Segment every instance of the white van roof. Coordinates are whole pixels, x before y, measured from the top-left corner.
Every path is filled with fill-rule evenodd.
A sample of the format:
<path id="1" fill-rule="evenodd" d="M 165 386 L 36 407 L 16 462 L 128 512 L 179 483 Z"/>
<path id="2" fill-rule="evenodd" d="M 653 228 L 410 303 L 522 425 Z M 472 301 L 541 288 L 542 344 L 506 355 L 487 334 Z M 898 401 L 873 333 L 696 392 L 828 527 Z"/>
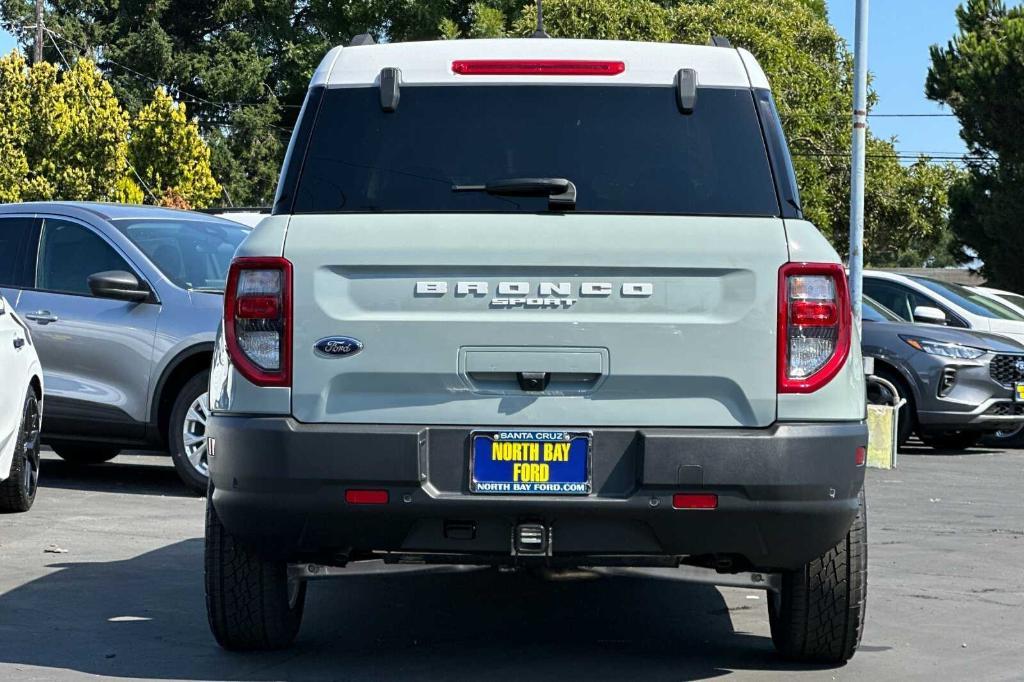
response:
<path id="1" fill-rule="evenodd" d="M 336 47 L 327 54 L 313 76 L 311 86 L 350 87 L 376 85 L 382 68 L 398 68 L 401 72 L 401 84 L 434 84 L 575 83 L 646 85 L 672 85 L 679 69 L 688 68 L 697 71 L 697 83 L 702 87 L 769 88 L 768 80 L 755 58 L 747 50 L 722 47 L 619 41 L 554 39 L 532 39 L 513 39 L 450 40 Z M 463 60 L 577 60 L 623 62 L 624 70 L 614 75 L 460 75 L 453 70 L 453 62 Z"/>

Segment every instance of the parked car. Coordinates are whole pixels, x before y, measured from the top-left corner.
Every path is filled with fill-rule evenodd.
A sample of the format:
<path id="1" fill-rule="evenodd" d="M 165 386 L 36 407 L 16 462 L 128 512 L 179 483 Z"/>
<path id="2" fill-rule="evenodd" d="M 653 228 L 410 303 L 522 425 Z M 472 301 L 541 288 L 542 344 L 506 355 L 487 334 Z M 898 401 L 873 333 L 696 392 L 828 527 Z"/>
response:
<path id="1" fill-rule="evenodd" d="M 716 573 L 767 572 L 771 632 L 777 648 L 791 659 L 838 662 L 851 658 L 860 640 L 866 591 L 866 534 L 864 517 L 865 385 L 843 265 L 828 241 L 803 218 L 787 147 L 764 72 L 749 52 L 724 47 L 551 39 L 418 42 L 338 48 L 326 56 L 313 78 L 282 173 L 274 212 L 244 241 L 231 267 L 211 378 L 210 501 L 207 508 L 206 583 L 209 622 L 219 644 L 235 650 L 288 646 L 300 626 L 307 578 L 362 559 L 504 566 L 691 565 Z"/>
<path id="2" fill-rule="evenodd" d="M 40 467 L 39 438 L 43 401 L 43 377 L 31 335 L 27 327 L 4 298 L 0 295 L 0 376 L 4 377 L 0 384 L 0 512 L 23 512 L 31 509 L 37 490 Z M 11 256 L 0 249 L 0 265 Z"/>
<path id="3" fill-rule="evenodd" d="M 181 479 L 197 490 L 205 489 L 207 468 L 205 435 L 207 378 L 228 266 L 236 247 L 250 231 L 246 226 L 202 214 L 154 207 L 107 204 L 53 202 L 0 205 L 0 275 L 0 291 L 30 325 L 47 382 L 47 416 L 43 438 L 65 461 L 82 464 L 111 460 L 123 448 L 153 448 L 170 452 Z"/>
<path id="4" fill-rule="evenodd" d="M 1015 448 L 1024 447 L 1024 424 L 1001 429 L 987 436 L 987 442 L 1000 448 Z M 1024 296 L 1013 292 L 985 287 L 972 287 L 973 290 L 988 296 L 1007 306 L 1024 317 Z"/>
<path id="5" fill-rule="evenodd" d="M 926 445 L 939 449 L 963 449 L 973 446 L 986 434 L 1002 428 L 1016 428 L 1024 424 L 1024 346 L 1006 337 L 986 333 L 926 324 L 907 323 L 894 313 L 866 296 L 863 301 L 862 355 L 875 358 L 875 374 L 889 381 L 906 403 L 900 412 L 898 442 L 902 446 L 915 431 Z"/>
<path id="6" fill-rule="evenodd" d="M 962 285 L 921 276 L 909 276 L 889 272 L 865 271 L 863 289 L 865 294 L 889 309 L 905 321 L 944 324 L 951 327 L 994 333 L 1012 338 L 1019 342 L 1024 342 L 1024 316 L 1002 303 Z"/>

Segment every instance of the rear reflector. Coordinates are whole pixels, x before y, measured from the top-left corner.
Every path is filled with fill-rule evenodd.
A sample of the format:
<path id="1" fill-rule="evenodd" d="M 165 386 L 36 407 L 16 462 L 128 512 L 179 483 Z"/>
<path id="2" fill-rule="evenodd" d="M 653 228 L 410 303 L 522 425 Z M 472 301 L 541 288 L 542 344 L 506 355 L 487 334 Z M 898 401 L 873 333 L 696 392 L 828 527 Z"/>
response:
<path id="1" fill-rule="evenodd" d="M 375 505 L 387 504 L 389 500 L 389 495 L 387 490 L 378 490 L 350 489 L 345 492 L 345 501 L 350 504 Z"/>
<path id="2" fill-rule="evenodd" d="M 676 509 L 716 509 L 718 504 L 718 499 L 716 494 L 675 494 L 673 497 L 673 507 Z"/>
<path id="3" fill-rule="evenodd" d="M 855 466 L 861 466 L 865 465 L 867 456 L 867 449 L 864 447 L 857 447 L 855 453 Z"/>
<path id="4" fill-rule="evenodd" d="M 614 76 L 625 72 L 625 63 L 620 61 L 568 60 L 459 60 L 452 63 L 453 72 L 460 75 L 534 75 L 543 76 L 547 75 L 558 76 Z"/>

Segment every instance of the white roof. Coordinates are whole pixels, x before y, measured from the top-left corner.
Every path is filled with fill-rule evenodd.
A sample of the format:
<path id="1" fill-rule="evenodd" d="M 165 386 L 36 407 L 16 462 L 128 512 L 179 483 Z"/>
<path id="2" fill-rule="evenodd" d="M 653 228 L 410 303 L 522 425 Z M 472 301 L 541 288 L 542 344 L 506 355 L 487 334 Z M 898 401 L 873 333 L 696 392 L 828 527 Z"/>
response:
<path id="1" fill-rule="evenodd" d="M 483 39 L 396 43 L 334 48 L 327 54 L 314 74 L 310 86 L 346 87 L 375 85 L 382 68 L 395 67 L 401 70 L 401 84 L 477 84 L 518 82 L 548 84 L 571 83 L 650 85 L 672 85 L 680 68 L 696 69 L 698 85 L 705 87 L 742 87 L 769 88 L 768 80 L 753 56 L 747 50 L 720 47 L 619 41 L 552 39 Z M 626 63 L 624 73 L 610 76 L 554 76 L 458 75 L 452 69 L 453 60 L 482 60 L 523 59 L 613 60 Z"/>

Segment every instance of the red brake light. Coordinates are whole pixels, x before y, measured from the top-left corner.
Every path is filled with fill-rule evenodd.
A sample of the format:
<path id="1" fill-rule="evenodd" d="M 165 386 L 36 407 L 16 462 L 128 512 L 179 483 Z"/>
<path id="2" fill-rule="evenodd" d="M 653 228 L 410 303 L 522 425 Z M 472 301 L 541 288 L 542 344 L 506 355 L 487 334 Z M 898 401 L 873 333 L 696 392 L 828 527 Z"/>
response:
<path id="1" fill-rule="evenodd" d="M 867 449 L 864 447 L 857 447 L 855 451 L 855 465 L 859 467 L 865 465 L 867 457 Z"/>
<path id="2" fill-rule="evenodd" d="M 778 393 L 808 393 L 816 391 L 832 380 L 845 364 L 850 352 L 852 321 L 846 273 L 841 264 L 815 263 L 789 263 L 780 268 L 778 302 Z"/>
<path id="3" fill-rule="evenodd" d="M 239 373 L 253 384 L 260 386 L 291 386 L 292 286 L 292 266 L 288 260 L 278 257 L 241 257 L 233 260 L 229 270 L 224 303 L 224 335 L 227 351 L 232 363 Z"/>
<path id="4" fill-rule="evenodd" d="M 453 72 L 460 75 L 532 75 L 543 76 L 547 75 L 566 76 L 614 76 L 625 72 L 625 63 L 620 61 L 582 60 L 457 60 L 452 63 Z"/>
<path id="5" fill-rule="evenodd" d="M 262 319 L 271 319 L 279 317 L 279 304 L 277 296 L 249 296 L 237 299 L 237 305 L 236 314 L 239 318 Z"/>
<path id="6" fill-rule="evenodd" d="M 716 509 L 718 505 L 718 499 L 717 494 L 703 493 L 693 493 L 687 494 L 675 494 L 673 497 L 673 507 L 676 509 Z"/>
<path id="7" fill-rule="evenodd" d="M 369 505 L 376 505 L 387 504 L 389 500 L 389 495 L 387 490 L 365 489 L 348 489 L 345 493 L 345 499 L 348 504 Z"/>

